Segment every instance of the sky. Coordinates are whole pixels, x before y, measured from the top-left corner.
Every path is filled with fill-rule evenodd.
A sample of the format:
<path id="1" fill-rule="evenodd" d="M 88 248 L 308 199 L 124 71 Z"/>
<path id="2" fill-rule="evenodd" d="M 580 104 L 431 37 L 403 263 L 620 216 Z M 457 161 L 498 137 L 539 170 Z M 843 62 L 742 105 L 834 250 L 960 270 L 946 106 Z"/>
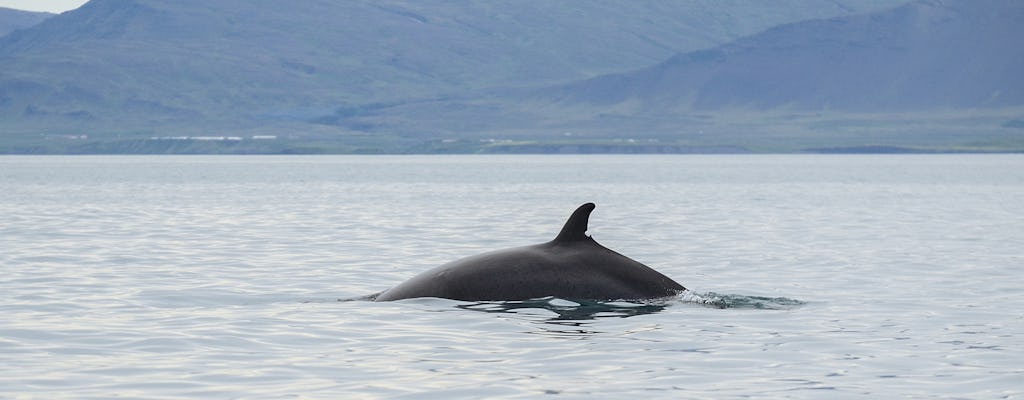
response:
<path id="1" fill-rule="evenodd" d="M 43 11 L 55 13 L 59 13 L 77 8 L 88 1 L 86 0 L 0 0 L 0 7 L 11 8 L 32 11 Z"/>

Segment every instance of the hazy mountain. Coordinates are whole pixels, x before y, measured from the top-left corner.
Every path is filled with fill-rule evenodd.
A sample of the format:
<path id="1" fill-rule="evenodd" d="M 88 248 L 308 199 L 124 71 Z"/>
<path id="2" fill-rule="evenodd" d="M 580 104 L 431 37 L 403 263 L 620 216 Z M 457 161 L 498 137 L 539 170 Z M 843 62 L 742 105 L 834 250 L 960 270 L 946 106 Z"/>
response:
<path id="1" fill-rule="evenodd" d="M 41 12 L 34 12 L 18 10 L 0 7 L 0 37 L 1 37 L 15 30 L 27 28 L 33 26 L 54 15 L 49 13 Z"/>
<path id="2" fill-rule="evenodd" d="M 668 152 L 767 151 L 1024 151 L 1024 70 L 1024 49 L 1016 38 L 1024 36 L 1024 3 L 1016 0 L 949 0 L 917 2 L 872 13 L 789 23 L 718 46 L 680 54 L 661 63 L 632 72 L 612 74 L 538 90 L 511 100 L 497 96 L 386 107 L 354 115 L 338 115 L 337 124 L 371 126 L 375 132 L 438 132 L 450 142 L 488 151 L 664 151 Z"/>
<path id="3" fill-rule="evenodd" d="M 285 3 L 271 0 L 97 0 L 0 39 L 0 152 L 304 152 L 513 151 L 837 151 L 1024 150 L 1024 91 L 1021 83 L 1023 2 L 1015 0 L 942 0 L 907 2 L 898 0 L 661 1 L 657 0 L 596 0 L 592 1 L 502 0 L 475 2 L 456 0 L 303 0 Z M 253 135 L 278 138 L 273 140 L 240 140 Z"/>
<path id="4" fill-rule="evenodd" d="M 464 96 L 488 88 L 537 87 L 651 65 L 679 53 L 723 43 L 782 23 L 879 9 L 902 2 L 898 0 L 665 1 L 649 0 L 601 0 L 578 2 L 535 0 L 499 0 L 480 2 L 449 0 L 305 0 L 289 2 L 266 0 L 93 0 L 85 5 L 0 39 L 0 131 L 28 137 L 40 133 L 146 134 L 258 130 L 281 125 L 297 132 L 351 130 L 349 126 L 302 124 L 352 110 L 451 96 Z"/>
<path id="5" fill-rule="evenodd" d="M 560 88 L 554 95 L 565 101 L 598 104 L 632 103 L 641 108 L 712 110 L 727 108 L 891 112 L 1024 106 L 1024 48 L 1019 39 L 1024 37 L 1024 2 L 1017 0 L 925 0 L 882 12 L 790 23 L 713 48 L 681 54 L 655 66 L 634 72 L 604 76 Z"/>

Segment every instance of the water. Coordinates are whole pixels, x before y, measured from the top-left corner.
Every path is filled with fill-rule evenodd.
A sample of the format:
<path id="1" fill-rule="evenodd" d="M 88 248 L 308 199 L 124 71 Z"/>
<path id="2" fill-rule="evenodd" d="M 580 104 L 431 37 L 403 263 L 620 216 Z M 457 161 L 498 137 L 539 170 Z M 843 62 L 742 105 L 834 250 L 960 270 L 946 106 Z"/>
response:
<path id="1" fill-rule="evenodd" d="M 801 156 L 220 157 L 0 157 L 0 398 L 611 398 L 1022 398 L 1024 387 L 1024 157 L 1019 155 Z M 377 293 L 427 268 L 478 252 L 550 240 L 573 209 L 588 200 L 597 203 L 589 231 L 599 242 L 661 271 L 693 290 L 680 298 L 653 304 L 580 304 L 559 299 L 476 303 L 423 299 L 386 303 L 339 301 Z"/>

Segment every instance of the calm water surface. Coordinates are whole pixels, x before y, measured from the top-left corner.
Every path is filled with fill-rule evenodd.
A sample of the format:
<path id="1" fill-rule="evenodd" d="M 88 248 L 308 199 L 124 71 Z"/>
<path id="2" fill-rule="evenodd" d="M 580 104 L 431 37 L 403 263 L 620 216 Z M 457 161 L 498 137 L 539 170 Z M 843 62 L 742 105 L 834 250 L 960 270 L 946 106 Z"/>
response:
<path id="1" fill-rule="evenodd" d="M 1024 386 L 1024 156 L 805 156 L 213 157 L 0 157 L 0 398 L 636 398 L 1023 398 Z M 559 299 L 517 303 L 469 303 L 427 298 L 387 303 L 346 301 L 383 290 L 425 269 L 478 252 L 550 240 L 576 205 L 596 202 L 590 232 L 600 243 L 668 274 L 693 292 L 656 304 L 579 304 Z"/>

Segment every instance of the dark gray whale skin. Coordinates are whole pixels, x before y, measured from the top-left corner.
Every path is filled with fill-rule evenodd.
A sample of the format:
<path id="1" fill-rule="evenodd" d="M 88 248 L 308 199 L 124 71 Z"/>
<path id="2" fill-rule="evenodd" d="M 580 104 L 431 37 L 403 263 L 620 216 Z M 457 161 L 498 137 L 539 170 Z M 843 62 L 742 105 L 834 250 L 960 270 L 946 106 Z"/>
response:
<path id="1" fill-rule="evenodd" d="M 586 234 L 590 214 L 596 206 L 592 202 L 579 207 L 570 217 L 557 237 L 550 242 L 489 252 L 457 260 L 426 271 L 378 295 L 374 301 L 390 301 L 410 298 L 431 297 L 470 301 L 501 301 L 526 300 L 551 296 L 574 300 L 639 300 L 669 297 L 686 289 L 679 283 L 647 266 L 602 246 Z"/>

